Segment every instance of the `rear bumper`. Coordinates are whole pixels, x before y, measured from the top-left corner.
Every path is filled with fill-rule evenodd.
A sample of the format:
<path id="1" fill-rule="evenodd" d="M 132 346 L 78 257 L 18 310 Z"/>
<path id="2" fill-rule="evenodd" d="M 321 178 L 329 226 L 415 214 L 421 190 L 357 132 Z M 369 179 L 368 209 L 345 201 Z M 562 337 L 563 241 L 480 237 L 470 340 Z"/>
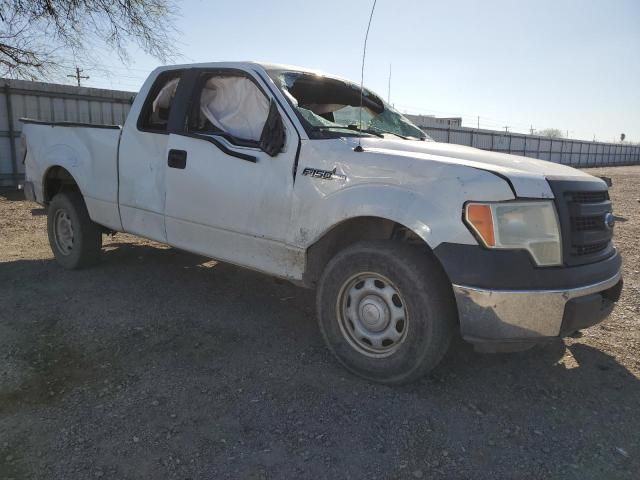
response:
<path id="1" fill-rule="evenodd" d="M 516 350 L 551 338 L 568 335 L 577 330 L 597 324 L 606 318 L 611 312 L 615 303 L 619 298 L 622 287 L 622 275 L 619 270 L 615 275 L 603 281 L 576 288 L 568 288 L 548 290 L 496 290 L 453 284 L 458 309 L 461 332 L 464 339 L 473 343 L 488 346 L 494 345 L 497 350 L 504 350 L 503 346 L 511 344 Z"/>

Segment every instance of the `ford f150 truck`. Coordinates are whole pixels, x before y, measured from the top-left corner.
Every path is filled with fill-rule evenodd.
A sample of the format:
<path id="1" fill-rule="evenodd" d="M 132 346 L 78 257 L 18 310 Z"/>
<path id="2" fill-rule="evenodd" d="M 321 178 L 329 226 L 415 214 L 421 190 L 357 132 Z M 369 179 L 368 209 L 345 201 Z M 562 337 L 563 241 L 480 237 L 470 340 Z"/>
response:
<path id="1" fill-rule="evenodd" d="M 244 62 L 170 66 L 155 69 L 137 95 L 124 126 L 42 122 L 24 119 L 26 197 L 48 207 L 48 235 L 55 258 L 64 268 L 75 269 L 95 263 L 99 256 L 103 233 L 126 232 L 192 252 L 283 278 L 317 290 L 317 318 L 327 346 L 346 368 L 366 378 L 387 383 L 411 382 L 440 362 L 455 332 L 485 351 L 519 350 L 601 322 L 611 311 L 622 289 L 621 259 L 611 241 L 615 221 L 606 182 L 570 167 L 534 159 L 435 142 L 374 93 L 350 81 L 300 68 Z"/>

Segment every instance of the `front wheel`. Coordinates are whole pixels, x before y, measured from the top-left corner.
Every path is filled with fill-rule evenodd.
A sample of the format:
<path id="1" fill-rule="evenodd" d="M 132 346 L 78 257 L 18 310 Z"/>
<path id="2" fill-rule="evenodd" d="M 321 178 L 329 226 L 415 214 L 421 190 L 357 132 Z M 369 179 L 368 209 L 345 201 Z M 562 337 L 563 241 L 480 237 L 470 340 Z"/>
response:
<path id="1" fill-rule="evenodd" d="M 317 293 L 317 306 L 320 329 L 330 350 L 345 367 L 359 376 L 382 383 L 395 384 L 416 380 L 437 365 L 447 350 L 456 322 L 457 316 L 455 302 L 449 281 L 435 258 L 427 252 L 402 243 L 389 241 L 360 242 L 337 254 L 328 264 L 322 276 Z"/>
<path id="2" fill-rule="evenodd" d="M 55 195 L 49 204 L 47 224 L 49 242 L 57 262 L 67 269 L 78 269 L 97 263 L 102 245 L 102 233 L 99 225 L 95 223 L 90 219 L 84 200 L 79 192 L 63 192 Z"/>

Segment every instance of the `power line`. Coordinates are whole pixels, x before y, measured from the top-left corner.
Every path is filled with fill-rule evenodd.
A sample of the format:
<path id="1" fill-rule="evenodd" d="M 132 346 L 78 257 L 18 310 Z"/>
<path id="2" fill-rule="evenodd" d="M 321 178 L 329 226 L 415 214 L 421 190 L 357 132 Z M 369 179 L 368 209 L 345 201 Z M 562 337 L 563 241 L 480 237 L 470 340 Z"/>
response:
<path id="1" fill-rule="evenodd" d="M 130 67 L 123 64 L 117 64 L 113 65 L 109 64 L 99 63 L 90 62 L 89 65 L 93 68 L 102 68 L 106 70 L 134 71 L 144 72 L 148 72 L 152 71 L 156 67 L 146 68 L 142 68 Z M 66 63 L 62 62 L 59 65 L 65 68 L 75 68 L 75 64 Z"/>

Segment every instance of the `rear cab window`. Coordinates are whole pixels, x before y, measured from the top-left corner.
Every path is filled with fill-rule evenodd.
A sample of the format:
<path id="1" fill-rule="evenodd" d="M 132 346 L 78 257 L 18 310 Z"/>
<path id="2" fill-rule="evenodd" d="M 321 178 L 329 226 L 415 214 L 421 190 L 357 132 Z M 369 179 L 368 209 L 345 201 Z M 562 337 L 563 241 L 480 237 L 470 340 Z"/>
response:
<path id="1" fill-rule="evenodd" d="M 155 133 L 167 133 L 170 113 L 182 72 L 183 71 L 169 71 L 161 73 L 154 83 L 146 99 L 138 119 L 138 130 Z"/>

